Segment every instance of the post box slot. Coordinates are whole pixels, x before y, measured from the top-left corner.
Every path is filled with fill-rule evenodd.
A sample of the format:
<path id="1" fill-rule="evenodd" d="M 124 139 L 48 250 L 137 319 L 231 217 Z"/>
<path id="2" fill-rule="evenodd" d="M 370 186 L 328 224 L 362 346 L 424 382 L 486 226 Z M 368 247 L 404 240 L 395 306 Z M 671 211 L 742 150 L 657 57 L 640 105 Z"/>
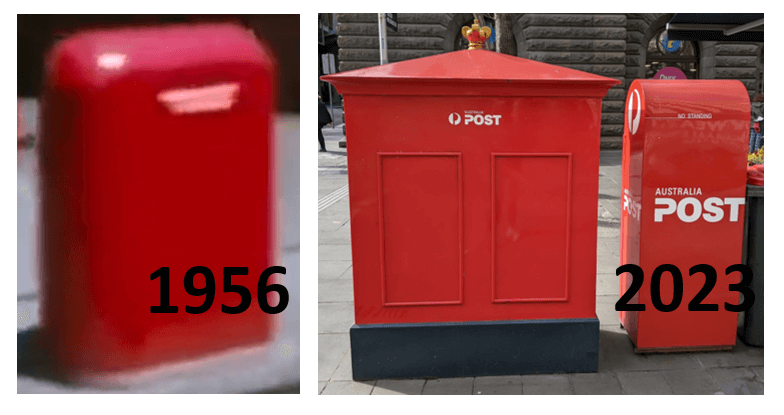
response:
<path id="1" fill-rule="evenodd" d="M 462 304 L 462 183 L 461 158 L 459 153 L 378 153 L 379 210 L 382 292 L 384 306 L 455 304 Z"/>

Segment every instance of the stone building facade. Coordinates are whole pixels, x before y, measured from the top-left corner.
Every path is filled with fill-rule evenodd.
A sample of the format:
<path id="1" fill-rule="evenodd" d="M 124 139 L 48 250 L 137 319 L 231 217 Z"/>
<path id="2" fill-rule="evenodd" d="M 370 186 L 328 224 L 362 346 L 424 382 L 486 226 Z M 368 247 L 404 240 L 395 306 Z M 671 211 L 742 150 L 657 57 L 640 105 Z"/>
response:
<path id="1" fill-rule="evenodd" d="M 517 56 L 618 79 L 622 84 L 609 90 L 603 102 L 601 138 L 603 148 L 619 148 L 622 142 L 623 110 L 627 89 L 634 79 L 651 77 L 657 68 L 665 66 L 678 66 L 692 79 L 737 79 L 744 83 L 751 97 L 763 91 L 764 78 L 763 73 L 764 43 L 684 42 L 673 54 L 659 47 L 665 26 L 674 14 L 515 14 L 513 30 Z M 388 31 L 388 58 L 390 63 L 463 49 L 461 28 L 473 22 L 475 14 L 398 14 L 398 32 Z M 340 72 L 379 64 L 378 22 L 376 14 L 338 14 L 330 18 L 336 23 L 338 52 L 337 59 Z M 481 14 L 489 19 L 493 14 Z"/>

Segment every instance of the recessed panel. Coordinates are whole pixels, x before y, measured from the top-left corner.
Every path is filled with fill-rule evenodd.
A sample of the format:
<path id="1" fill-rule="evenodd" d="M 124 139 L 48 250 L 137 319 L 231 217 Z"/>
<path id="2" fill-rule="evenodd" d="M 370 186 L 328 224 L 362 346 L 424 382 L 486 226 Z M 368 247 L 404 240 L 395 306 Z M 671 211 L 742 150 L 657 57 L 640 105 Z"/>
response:
<path id="1" fill-rule="evenodd" d="M 382 295 L 384 305 L 421 305 L 456 304 L 462 301 L 461 281 L 462 267 L 461 247 L 462 243 L 462 202 L 460 156 L 456 153 L 379 153 L 379 216 L 381 231 L 381 259 Z"/>
<path id="2" fill-rule="evenodd" d="M 492 264 L 493 302 L 506 302 L 567 301 L 570 222 L 571 155 L 567 154 L 493 154 L 492 157 Z"/>

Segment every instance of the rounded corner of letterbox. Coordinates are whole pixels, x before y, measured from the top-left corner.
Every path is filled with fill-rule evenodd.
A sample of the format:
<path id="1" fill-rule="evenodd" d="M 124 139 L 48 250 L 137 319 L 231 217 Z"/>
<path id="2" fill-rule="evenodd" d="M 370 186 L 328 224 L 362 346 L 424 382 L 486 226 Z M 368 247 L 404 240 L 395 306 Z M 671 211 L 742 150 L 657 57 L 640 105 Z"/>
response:
<path id="1" fill-rule="evenodd" d="M 91 48 L 87 45 L 83 35 L 78 33 L 67 37 L 53 45 L 45 52 L 44 84 L 47 89 L 81 90 L 96 87 L 95 83 L 90 81 L 96 78 L 91 75 L 95 70 L 90 64 Z"/>
<path id="2" fill-rule="evenodd" d="M 748 90 L 745 84 L 739 80 L 735 79 L 731 80 L 729 80 L 734 86 L 736 88 L 738 95 L 743 97 L 746 102 L 750 105 L 751 105 L 751 98 L 749 94 Z"/>
<path id="3" fill-rule="evenodd" d="M 235 37 L 237 42 L 242 42 L 249 46 L 253 53 L 249 54 L 253 59 L 250 60 L 251 64 L 270 73 L 274 76 L 278 73 L 279 61 L 275 49 L 266 38 L 250 29 L 237 24 L 228 24 L 226 31 L 235 33 L 230 34 Z"/>

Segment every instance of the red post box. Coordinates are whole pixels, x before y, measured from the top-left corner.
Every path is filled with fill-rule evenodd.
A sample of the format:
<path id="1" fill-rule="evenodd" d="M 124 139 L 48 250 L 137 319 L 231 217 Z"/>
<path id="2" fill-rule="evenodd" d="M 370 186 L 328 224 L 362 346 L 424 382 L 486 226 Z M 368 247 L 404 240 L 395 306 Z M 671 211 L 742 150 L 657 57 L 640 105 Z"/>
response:
<path id="1" fill-rule="evenodd" d="M 344 94 L 348 134 L 347 139 L 355 312 L 355 324 L 350 331 L 354 379 L 493 375 L 597 370 L 599 325 L 595 312 L 596 248 L 600 123 L 603 96 L 617 80 L 480 49 L 464 50 L 322 77 Z"/>
<path id="2" fill-rule="evenodd" d="M 274 320 L 256 305 L 258 276 L 276 260 L 275 193 L 271 122 L 275 86 L 275 63 L 269 52 L 246 29 L 226 23 L 85 31 L 62 41 L 50 52 L 46 61 L 42 150 L 41 148 L 43 218 L 42 335 L 50 346 L 64 376 L 83 379 L 94 374 L 140 368 L 237 346 L 262 344 L 274 336 Z M 221 305 L 236 306 L 240 301 L 239 285 L 251 294 L 251 307 L 239 314 L 223 313 Z M 248 267 L 248 275 L 234 275 L 227 293 L 223 267 Z M 197 266 L 206 267 L 214 276 L 212 285 L 202 272 L 194 273 L 189 295 L 187 272 Z M 215 290 L 211 307 L 200 313 L 187 312 L 186 306 L 197 307 L 208 301 L 210 286 Z M 153 313 L 150 308 L 161 304 L 179 307 L 177 312 Z M 157 271 L 168 266 L 168 277 Z"/>
<path id="3" fill-rule="evenodd" d="M 738 304 L 738 291 L 729 291 L 729 284 L 740 282 L 740 272 L 726 273 L 726 267 L 741 263 L 750 105 L 747 90 L 740 81 L 696 80 L 635 80 L 629 88 L 623 146 L 623 177 L 620 264 L 635 264 L 642 268 L 645 281 L 628 304 L 645 304 L 645 311 L 620 311 L 620 318 L 638 351 L 666 351 L 731 348 L 735 344 L 737 313 L 726 310 L 723 303 Z M 682 302 L 673 311 L 661 311 L 652 305 L 652 299 L 668 306 L 674 301 L 679 279 L 668 270 L 655 279 L 656 268 L 664 264 L 674 265 L 682 276 Z M 717 311 L 688 311 L 691 303 L 705 288 L 710 291 L 700 304 L 717 304 Z M 716 284 L 711 289 L 707 276 L 700 272 L 689 275 L 689 269 L 700 264 L 708 264 L 716 270 Z M 633 279 L 630 274 L 620 274 L 620 296 L 630 289 Z"/>

